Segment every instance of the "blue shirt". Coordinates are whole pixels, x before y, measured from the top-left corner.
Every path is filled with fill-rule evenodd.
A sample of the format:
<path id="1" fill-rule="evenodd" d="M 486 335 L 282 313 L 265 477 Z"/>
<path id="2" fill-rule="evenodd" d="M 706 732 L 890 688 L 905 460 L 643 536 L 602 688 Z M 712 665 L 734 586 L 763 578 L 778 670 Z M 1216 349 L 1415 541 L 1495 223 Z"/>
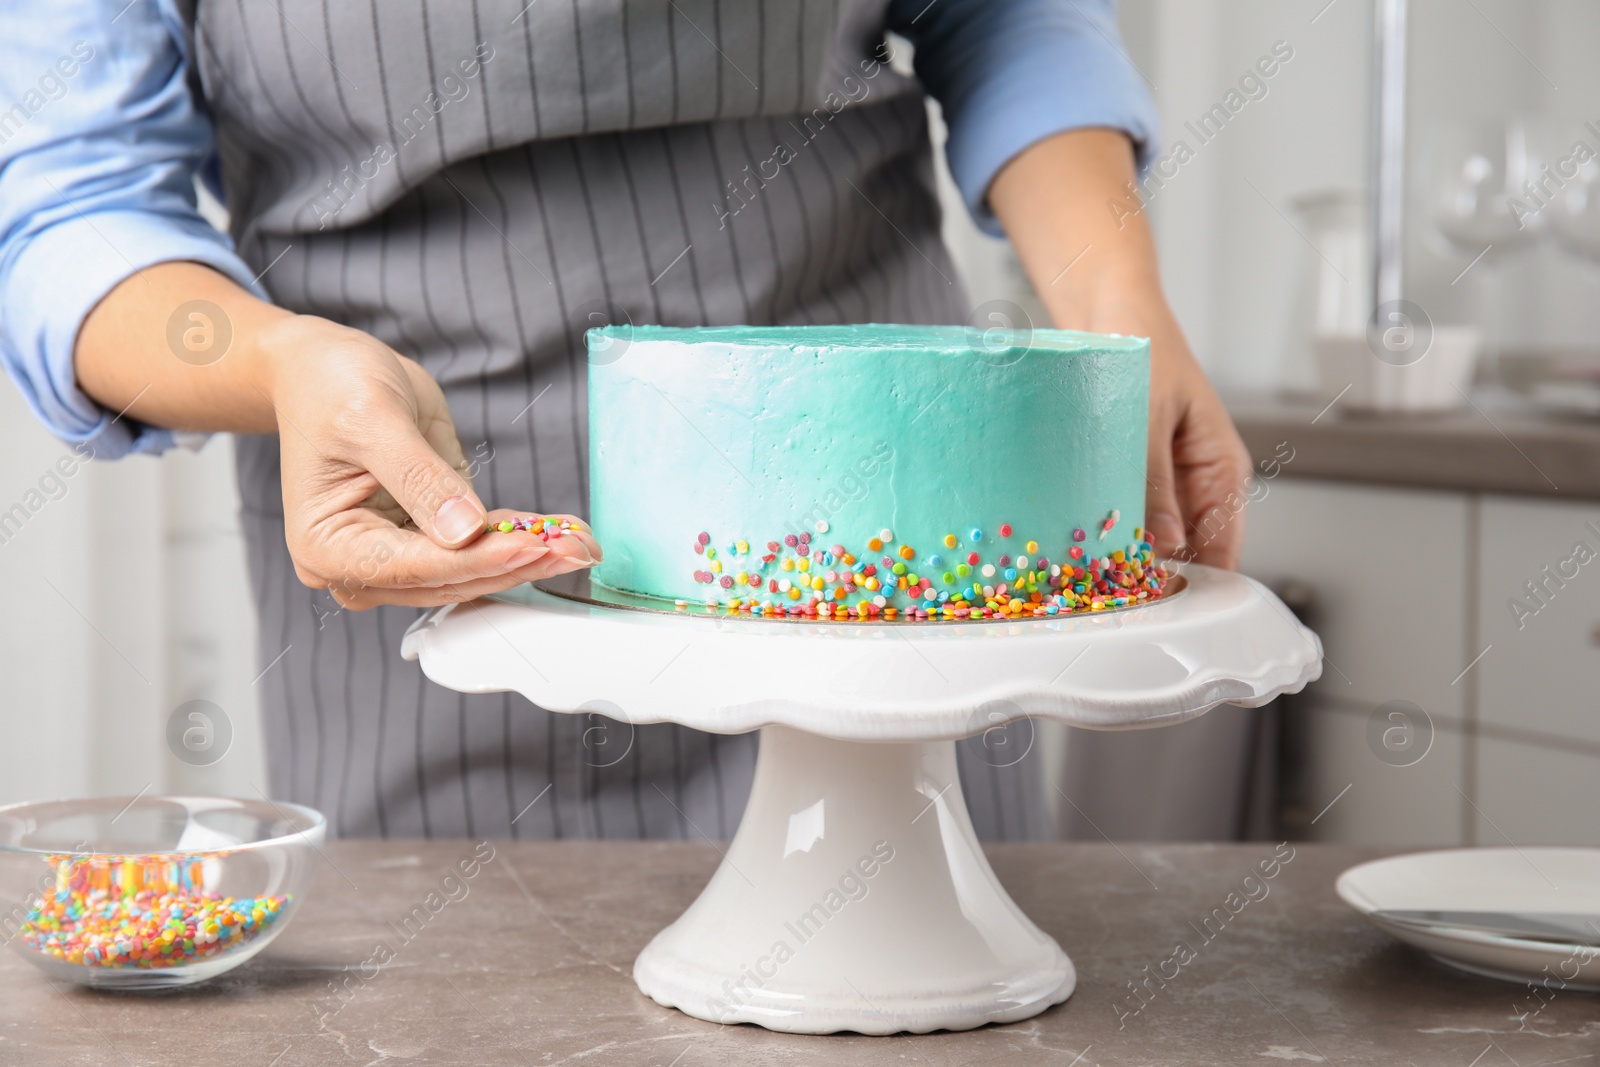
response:
<path id="1" fill-rule="evenodd" d="M 174 0 L 51 0 L 9 19 L 0 40 L 0 359 L 39 419 L 67 443 L 92 442 L 96 457 L 169 448 L 172 432 L 116 416 L 83 393 L 74 380 L 73 350 L 80 325 L 101 298 L 135 272 L 158 263 L 185 259 L 207 264 L 265 298 L 250 269 L 197 211 L 193 181 L 198 173 L 214 180 L 215 160 L 211 124 L 191 93 L 185 29 Z M 914 43 L 917 75 L 942 108 L 950 132 L 947 153 L 953 176 L 980 227 L 1001 232 L 984 199 L 991 180 L 1012 157 L 1050 134 L 1093 125 L 1126 130 L 1148 159 L 1155 136 L 1154 106 L 1122 51 L 1111 0 L 892 0 L 888 27 Z"/>

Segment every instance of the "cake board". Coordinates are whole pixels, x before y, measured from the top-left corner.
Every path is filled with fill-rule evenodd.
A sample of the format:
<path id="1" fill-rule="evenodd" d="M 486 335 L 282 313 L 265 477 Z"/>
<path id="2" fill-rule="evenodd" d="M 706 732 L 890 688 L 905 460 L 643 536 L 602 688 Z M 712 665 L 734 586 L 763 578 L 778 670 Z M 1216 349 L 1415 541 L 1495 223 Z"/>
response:
<path id="1" fill-rule="evenodd" d="M 763 732 L 750 799 L 736 835 L 701 896 L 639 954 L 632 973 L 641 991 L 662 1004 L 717 1023 L 747 1022 L 792 1033 L 918 1033 L 1024 1020 L 1071 996 L 1077 977 L 1068 955 L 1024 915 L 995 878 L 976 838 L 957 776 L 955 740 L 988 732 L 1004 742 L 1004 724 L 1030 715 L 1093 729 L 1139 729 L 1181 723 L 1225 702 L 1251 708 L 1300 689 L 1320 675 L 1321 643 L 1261 584 L 1238 574 L 1190 564 L 1176 592 L 1152 604 L 1118 611 L 985 622 L 832 622 L 759 619 L 703 609 L 662 611 L 528 586 L 491 598 L 433 609 L 407 630 L 402 652 L 440 685 L 466 692 L 516 691 L 551 712 L 596 713 L 634 724 L 669 721 L 713 733 Z"/>

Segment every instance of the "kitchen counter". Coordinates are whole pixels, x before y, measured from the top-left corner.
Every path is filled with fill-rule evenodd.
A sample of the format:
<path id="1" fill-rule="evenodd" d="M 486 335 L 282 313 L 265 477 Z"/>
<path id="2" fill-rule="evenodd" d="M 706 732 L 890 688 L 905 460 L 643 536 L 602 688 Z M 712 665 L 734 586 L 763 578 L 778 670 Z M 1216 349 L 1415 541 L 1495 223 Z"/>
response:
<path id="1" fill-rule="evenodd" d="M 0 953 L 0 1065 L 233 1063 L 277 1067 L 350 1063 L 699 1065 L 706 1064 L 1186 1064 L 1312 1062 L 1456 1067 L 1591 1061 L 1600 1050 L 1600 996 L 1565 991 L 1534 1001 L 1525 987 L 1457 973 L 1391 941 L 1338 902 L 1331 885 L 1338 872 L 1383 850 L 1302 844 L 1268 886 L 1206 941 L 1196 927 L 1273 848 L 1265 844 L 1196 845 L 1013 844 L 988 849 L 995 871 L 1020 906 L 1063 945 L 1078 967 L 1078 989 L 1067 1003 L 1019 1024 L 955 1033 L 885 1038 L 784 1036 L 749 1026 L 718 1027 L 658 1006 L 638 993 L 628 975 L 636 952 L 696 896 L 720 858 L 710 845 L 667 843 L 494 843 L 495 853 L 473 879 L 440 884 L 448 869 L 474 852 L 468 842 L 333 842 L 302 911 L 262 955 L 206 986 L 152 995 L 115 995 L 53 985 L 14 952 Z M 1181 938 L 1197 955 L 1141 1003 L 1128 986 L 1169 958 Z"/>
<path id="2" fill-rule="evenodd" d="M 1342 410 L 1338 402 L 1325 410 L 1322 404 L 1249 397 L 1229 397 L 1226 403 L 1260 471 L 1259 463 L 1281 457 L 1283 445 L 1293 450 L 1293 459 L 1282 467 L 1287 476 L 1426 488 L 1539 495 L 1576 499 L 1600 499 L 1600 419 L 1486 411 L 1469 407 L 1459 412 L 1391 416 L 1359 415 Z"/>

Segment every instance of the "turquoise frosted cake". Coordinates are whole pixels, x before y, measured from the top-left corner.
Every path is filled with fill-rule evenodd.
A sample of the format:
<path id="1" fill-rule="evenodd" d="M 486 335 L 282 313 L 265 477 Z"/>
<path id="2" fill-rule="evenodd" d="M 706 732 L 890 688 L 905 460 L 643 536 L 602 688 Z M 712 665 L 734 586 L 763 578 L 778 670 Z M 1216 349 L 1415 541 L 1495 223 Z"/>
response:
<path id="1" fill-rule="evenodd" d="M 1117 606 L 1160 595 L 1162 578 L 1142 530 L 1149 381 L 1148 341 L 1049 329 L 1020 334 L 955 327 L 859 325 L 810 327 L 608 328 L 589 332 L 591 523 L 606 552 L 592 579 L 616 590 L 742 612 L 911 619 L 1057 613 Z"/>

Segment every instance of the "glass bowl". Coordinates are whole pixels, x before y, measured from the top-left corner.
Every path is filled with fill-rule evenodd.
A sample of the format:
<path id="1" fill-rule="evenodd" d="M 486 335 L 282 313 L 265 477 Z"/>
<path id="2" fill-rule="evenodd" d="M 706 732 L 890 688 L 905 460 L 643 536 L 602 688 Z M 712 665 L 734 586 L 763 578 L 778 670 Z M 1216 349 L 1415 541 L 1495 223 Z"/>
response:
<path id="1" fill-rule="evenodd" d="M 327 824 L 319 812 L 292 804 L 229 798 L 140 796 L 37 802 L 0 807 L 0 937 L 54 979 L 102 988 L 145 989 L 190 985 L 224 972 L 253 957 L 281 931 L 298 908 L 312 878 Z"/>

